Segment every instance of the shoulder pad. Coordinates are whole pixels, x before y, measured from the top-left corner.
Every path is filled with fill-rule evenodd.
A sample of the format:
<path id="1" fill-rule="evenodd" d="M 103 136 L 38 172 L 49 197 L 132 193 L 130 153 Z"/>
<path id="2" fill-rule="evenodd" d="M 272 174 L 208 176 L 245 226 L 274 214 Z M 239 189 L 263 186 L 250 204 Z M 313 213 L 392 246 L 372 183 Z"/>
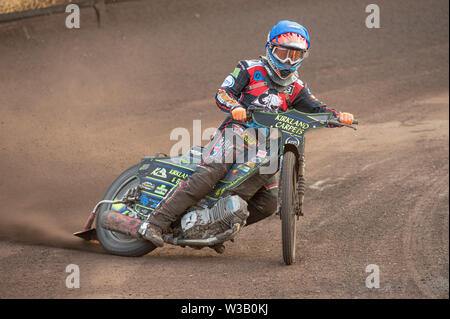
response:
<path id="1" fill-rule="evenodd" d="M 246 69 L 248 69 L 257 66 L 264 66 L 263 62 L 262 61 L 258 59 L 259 60 L 244 60 L 240 61 L 240 64 Z"/>
<path id="2" fill-rule="evenodd" d="M 299 85 L 302 87 L 305 87 L 306 86 L 304 82 L 302 80 L 298 79 L 293 83 Z"/>

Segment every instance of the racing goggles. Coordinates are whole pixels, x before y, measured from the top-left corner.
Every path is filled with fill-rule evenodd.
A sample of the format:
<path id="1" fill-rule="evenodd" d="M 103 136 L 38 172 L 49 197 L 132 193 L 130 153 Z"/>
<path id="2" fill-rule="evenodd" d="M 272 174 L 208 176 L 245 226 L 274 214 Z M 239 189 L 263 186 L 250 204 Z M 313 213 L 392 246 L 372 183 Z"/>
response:
<path id="1" fill-rule="evenodd" d="M 305 50 L 288 48 L 272 43 L 272 54 L 282 63 L 286 63 L 288 62 L 293 65 L 299 62 L 304 59 L 307 55 L 307 51 Z"/>

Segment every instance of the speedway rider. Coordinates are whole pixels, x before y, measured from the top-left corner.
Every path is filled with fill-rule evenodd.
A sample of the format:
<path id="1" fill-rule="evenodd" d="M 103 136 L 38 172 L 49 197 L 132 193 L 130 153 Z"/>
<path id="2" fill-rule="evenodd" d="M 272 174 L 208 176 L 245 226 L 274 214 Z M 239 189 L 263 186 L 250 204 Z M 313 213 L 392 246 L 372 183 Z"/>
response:
<path id="1" fill-rule="evenodd" d="M 219 128 L 215 138 L 210 143 L 217 143 L 218 137 L 226 128 L 239 128 L 246 129 L 247 112 L 246 108 L 251 105 L 272 112 L 285 111 L 289 108 L 295 108 L 302 112 L 311 113 L 332 112 L 341 123 L 353 124 L 353 115 L 349 113 L 343 113 L 327 106 L 318 100 L 298 77 L 297 71 L 306 56 L 310 47 L 310 39 L 306 28 L 295 22 L 284 20 L 277 23 L 269 32 L 266 44 L 266 55 L 257 60 L 246 60 L 240 61 L 232 73 L 228 75 L 216 95 L 216 103 L 221 110 L 229 114 L 227 118 Z M 226 175 L 232 163 L 204 161 L 197 169 L 195 173 L 172 189 L 151 216 L 144 237 L 159 247 L 163 246 L 162 234 L 168 231 L 172 223 L 189 208 L 209 193 L 215 184 Z M 250 198 L 244 198 L 248 203 L 248 210 L 250 214 L 247 220 L 247 225 L 257 222 L 275 213 L 278 197 L 278 188 L 275 176 L 267 175 L 264 186 Z"/>

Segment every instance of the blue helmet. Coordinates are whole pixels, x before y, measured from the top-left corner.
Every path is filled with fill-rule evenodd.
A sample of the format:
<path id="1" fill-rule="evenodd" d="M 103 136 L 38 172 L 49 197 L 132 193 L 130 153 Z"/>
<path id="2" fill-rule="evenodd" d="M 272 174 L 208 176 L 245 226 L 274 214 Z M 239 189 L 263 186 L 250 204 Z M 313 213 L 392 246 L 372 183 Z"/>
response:
<path id="1" fill-rule="evenodd" d="M 269 74 L 274 81 L 282 85 L 292 81 L 288 80 L 300 66 L 307 55 L 307 52 L 310 46 L 310 41 L 308 32 L 305 27 L 295 22 L 283 20 L 279 22 L 270 30 L 266 44 L 266 57 L 269 67 L 274 72 L 269 72 Z"/>

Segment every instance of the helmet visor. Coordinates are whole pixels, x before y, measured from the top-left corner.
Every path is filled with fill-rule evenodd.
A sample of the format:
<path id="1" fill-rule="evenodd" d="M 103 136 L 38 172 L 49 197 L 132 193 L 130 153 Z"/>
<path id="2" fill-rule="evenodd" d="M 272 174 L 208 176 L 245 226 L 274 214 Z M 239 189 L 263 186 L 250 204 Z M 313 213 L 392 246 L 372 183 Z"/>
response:
<path id="1" fill-rule="evenodd" d="M 295 64 L 299 62 L 304 59 L 307 55 L 307 51 L 303 50 L 293 49 L 284 48 L 279 46 L 274 45 L 272 50 L 272 54 L 282 63 L 286 63 Z"/>

